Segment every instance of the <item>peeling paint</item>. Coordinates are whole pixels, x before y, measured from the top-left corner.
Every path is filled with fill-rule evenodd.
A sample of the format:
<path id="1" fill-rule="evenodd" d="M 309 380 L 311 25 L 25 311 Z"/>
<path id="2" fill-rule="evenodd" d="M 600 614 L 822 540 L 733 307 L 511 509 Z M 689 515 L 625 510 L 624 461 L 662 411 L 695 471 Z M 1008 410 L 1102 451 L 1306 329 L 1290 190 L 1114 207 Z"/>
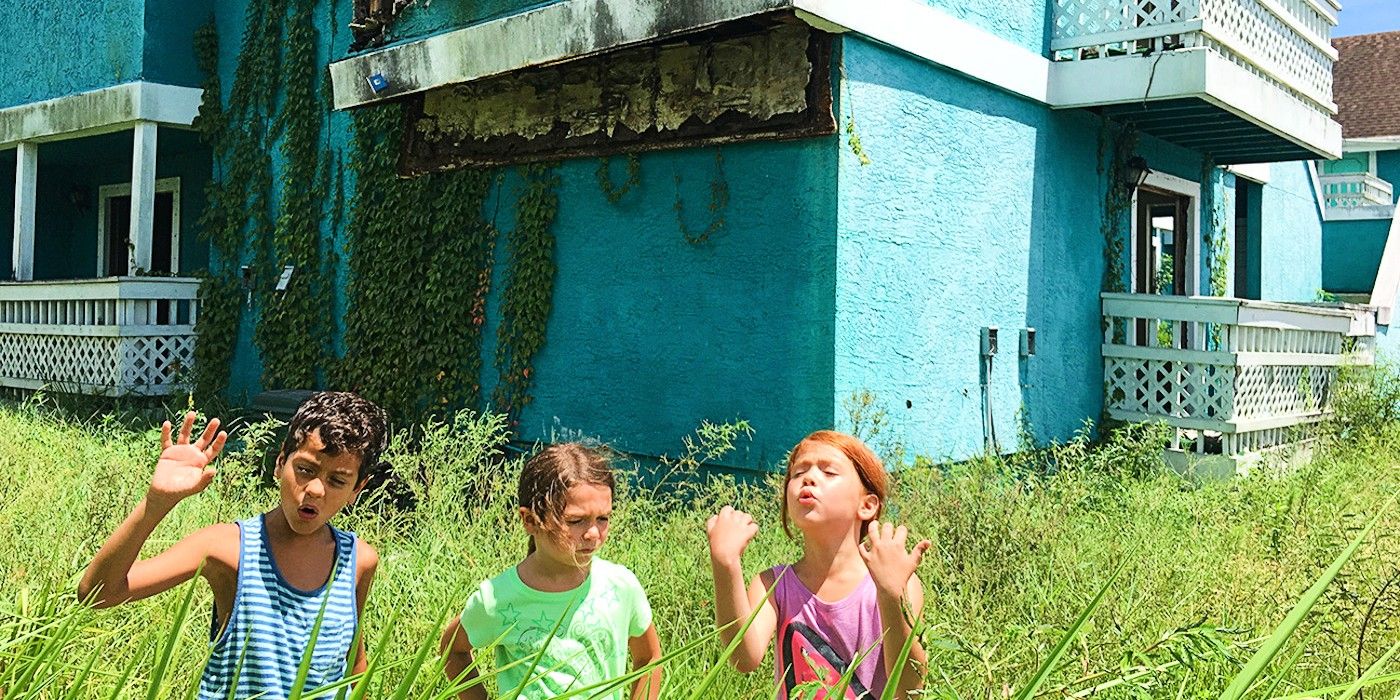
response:
<path id="1" fill-rule="evenodd" d="M 429 91 L 424 94 L 409 150 L 433 160 L 447 153 L 450 160 L 475 162 L 500 158 L 506 153 L 533 158 L 571 154 L 581 147 L 608 148 L 607 142 L 619 141 L 614 147 L 647 148 L 693 144 L 697 139 L 722 138 L 729 141 L 834 132 L 828 75 L 829 37 L 800 23 L 778 23 L 765 30 L 737 35 L 704 35 L 685 42 L 645 45 L 605 55 Z"/>

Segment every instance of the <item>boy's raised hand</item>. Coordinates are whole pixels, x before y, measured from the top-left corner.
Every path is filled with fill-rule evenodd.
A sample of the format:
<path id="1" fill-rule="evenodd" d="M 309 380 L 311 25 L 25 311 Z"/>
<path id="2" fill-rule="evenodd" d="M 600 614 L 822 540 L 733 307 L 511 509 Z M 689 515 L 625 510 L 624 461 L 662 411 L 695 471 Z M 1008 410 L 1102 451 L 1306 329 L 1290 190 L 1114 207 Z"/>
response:
<path id="1" fill-rule="evenodd" d="M 172 506 L 179 501 L 204 490 L 213 479 L 215 471 L 210 465 L 224 447 L 228 433 L 218 430 L 220 423 L 218 418 L 211 419 L 198 439 L 191 443 L 196 414 L 191 411 L 186 414 L 176 439 L 172 440 L 172 424 L 167 420 L 162 427 L 162 449 L 147 495 L 148 501 L 157 501 L 166 506 Z"/>
<path id="2" fill-rule="evenodd" d="M 881 524 L 877 519 L 869 522 L 867 539 L 859 545 L 858 549 L 879 591 L 896 598 L 903 595 L 924 554 L 931 546 L 930 540 L 920 540 L 911 550 L 907 550 L 908 531 L 903 525 L 896 527 L 890 523 Z"/>
<path id="3" fill-rule="evenodd" d="M 741 555 L 758 531 L 758 526 L 750 515 L 726 505 L 718 514 L 708 519 L 706 526 L 712 561 L 736 565 L 740 561 Z"/>

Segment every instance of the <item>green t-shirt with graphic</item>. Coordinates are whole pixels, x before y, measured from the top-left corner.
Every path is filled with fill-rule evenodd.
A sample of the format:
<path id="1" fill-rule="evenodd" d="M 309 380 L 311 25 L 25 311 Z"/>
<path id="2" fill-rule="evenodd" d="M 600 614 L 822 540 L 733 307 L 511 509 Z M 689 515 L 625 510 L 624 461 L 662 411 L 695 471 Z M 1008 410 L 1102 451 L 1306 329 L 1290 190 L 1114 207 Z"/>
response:
<path id="1" fill-rule="evenodd" d="M 473 649 L 483 649 L 497 642 L 494 652 L 497 668 L 505 668 L 496 676 L 501 698 L 545 700 L 628 673 L 629 638 L 643 634 L 652 623 L 652 613 L 646 595 L 634 574 L 624 566 L 594 558 L 586 581 L 571 591 L 554 593 L 535 590 L 521 581 L 515 566 L 484 582 L 469 597 L 461 616 L 461 624 Z M 612 700 L 624 700 L 630 683 L 590 697 Z M 532 673 L 531 661 L 548 639 L 549 645 Z M 538 677 L 522 689 L 521 684 L 533 676 Z M 525 660 L 506 669 L 506 665 L 521 659 Z"/>

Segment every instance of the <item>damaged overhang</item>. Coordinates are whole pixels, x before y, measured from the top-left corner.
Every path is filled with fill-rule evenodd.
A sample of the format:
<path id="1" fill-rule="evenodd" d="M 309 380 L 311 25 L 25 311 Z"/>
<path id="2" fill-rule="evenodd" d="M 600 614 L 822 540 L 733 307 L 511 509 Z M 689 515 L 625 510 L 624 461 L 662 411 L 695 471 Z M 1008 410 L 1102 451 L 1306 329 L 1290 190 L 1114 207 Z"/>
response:
<path id="1" fill-rule="evenodd" d="M 122 130 L 138 122 L 146 121 L 166 125 L 189 127 L 200 108 L 203 93 L 202 89 L 139 81 L 135 81 L 101 89 L 0 109 L 0 149 L 9 148 L 20 142 L 41 142 L 68 139 Z"/>
<path id="2" fill-rule="evenodd" d="M 433 89 L 404 98 L 407 133 L 399 171 L 407 176 L 468 165 L 494 165 L 762 140 L 806 138 L 836 133 L 830 72 L 833 44 L 831 34 L 814 30 L 789 15 L 768 21 L 744 20 L 672 40 L 629 47 L 604 54 Z"/>
<path id="3" fill-rule="evenodd" d="M 1047 58 L 917 0 L 705 0 L 701 2 L 673 0 L 563 0 L 531 10 L 330 63 L 335 109 L 346 109 L 537 66 L 544 66 L 701 31 L 716 26 L 768 15 L 794 15 L 819 30 L 830 33 L 855 32 L 1007 91 L 1045 103 L 1050 62 Z"/>

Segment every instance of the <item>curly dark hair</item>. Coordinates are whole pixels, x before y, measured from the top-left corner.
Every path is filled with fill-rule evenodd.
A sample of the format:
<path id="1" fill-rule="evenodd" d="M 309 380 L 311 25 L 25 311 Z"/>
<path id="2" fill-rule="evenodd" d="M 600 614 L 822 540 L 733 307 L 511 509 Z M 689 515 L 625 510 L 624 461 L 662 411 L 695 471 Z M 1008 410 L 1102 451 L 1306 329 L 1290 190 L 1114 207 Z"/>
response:
<path id="1" fill-rule="evenodd" d="M 348 451 L 361 457 L 357 474 L 357 482 L 363 483 L 379 468 L 382 454 L 387 447 L 388 429 L 386 413 L 379 406 L 351 392 L 324 391 L 313 394 L 300 405 L 290 422 L 278 458 L 279 465 L 313 433 L 318 434 L 326 453 L 333 455 Z"/>

